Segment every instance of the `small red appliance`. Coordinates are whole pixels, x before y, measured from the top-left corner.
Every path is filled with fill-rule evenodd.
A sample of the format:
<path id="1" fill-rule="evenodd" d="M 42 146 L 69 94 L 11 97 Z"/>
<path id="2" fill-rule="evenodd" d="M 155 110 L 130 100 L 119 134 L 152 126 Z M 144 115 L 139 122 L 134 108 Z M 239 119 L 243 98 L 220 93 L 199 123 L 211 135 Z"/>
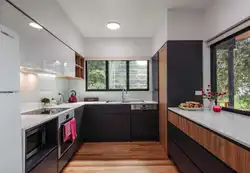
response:
<path id="1" fill-rule="evenodd" d="M 73 103 L 77 102 L 76 91 L 74 90 L 71 91 L 71 96 L 70 96 L 68 101 L 69 103 Z"/>

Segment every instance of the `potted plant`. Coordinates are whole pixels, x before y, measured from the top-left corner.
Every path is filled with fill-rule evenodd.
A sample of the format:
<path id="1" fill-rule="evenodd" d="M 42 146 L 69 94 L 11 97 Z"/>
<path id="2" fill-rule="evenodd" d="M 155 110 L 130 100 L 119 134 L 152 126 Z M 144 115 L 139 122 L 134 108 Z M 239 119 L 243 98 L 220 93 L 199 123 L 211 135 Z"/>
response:
<path id="1" fill-rule="evenodd" d="M 45 97 L 41 99 L 41 103 L 43 103 L 44 107 L 48 104 L 50 103 L 50 99 Z"/>
<path id="2" fill-rule="evenodd" d="M 219 92 L 213 91 L 211 88 L 211 84 L 210 86 L 209 84 L 207 89 L 201 88 L 203 99 L 208 99 L 210 103 L 209 108 L 211 111 L 215 105 L 216 107 L 215 100 L 216 100 L 221 97 L 222 97 L 228 93 L 226 92 Z"/>

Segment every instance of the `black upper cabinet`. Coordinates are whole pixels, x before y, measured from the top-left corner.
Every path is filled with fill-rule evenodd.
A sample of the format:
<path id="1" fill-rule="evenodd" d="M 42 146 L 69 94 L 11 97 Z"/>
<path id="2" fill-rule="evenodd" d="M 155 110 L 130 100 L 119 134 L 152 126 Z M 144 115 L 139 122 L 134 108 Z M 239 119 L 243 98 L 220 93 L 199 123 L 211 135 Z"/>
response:
<path id="1" fill-rule="evenodd" d="M 195 96 L 195 90 L 199 90 L 203 85 L 202 63 L 203 51 L 203 41 L 167 41 L 167 73 L 168 95 L 168 106 L 178 106 L 181 102 L 188 101 L 197 101 L 202 102 L 202 98 L 199 96 Z"/>
<path id="2" fill-rule="evenodd" d="M 131 140 L 134 141 L 158 141 L 159 139 L 159 119 L 158 110 L 147 110 L 145 111 L 141 110 L 131 111 Z"/>

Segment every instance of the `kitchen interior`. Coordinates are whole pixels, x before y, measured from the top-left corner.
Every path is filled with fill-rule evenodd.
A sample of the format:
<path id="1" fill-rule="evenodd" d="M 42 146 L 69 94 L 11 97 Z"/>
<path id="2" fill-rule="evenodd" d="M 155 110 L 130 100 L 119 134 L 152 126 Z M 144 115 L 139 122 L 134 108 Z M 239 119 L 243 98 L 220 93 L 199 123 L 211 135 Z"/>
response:
<path id="1" fill-rule="evenodd" d="M 53 0 L 0 0 L 0 76 L 1 80 L 0 89 L 2 124 L 0 125 L 1 139 L 0 149 L 1 153 L 0 172 L 9 173 L 50 173 L 103 172 L 175 173 L 248 173 L 250 169 L 250 138 L 249 133 L 250 109 L 250 16 L 248 0 L 233 1 L 179 0 L 156 0 L 152 1 L 134 0 L 81 1 Z"/>

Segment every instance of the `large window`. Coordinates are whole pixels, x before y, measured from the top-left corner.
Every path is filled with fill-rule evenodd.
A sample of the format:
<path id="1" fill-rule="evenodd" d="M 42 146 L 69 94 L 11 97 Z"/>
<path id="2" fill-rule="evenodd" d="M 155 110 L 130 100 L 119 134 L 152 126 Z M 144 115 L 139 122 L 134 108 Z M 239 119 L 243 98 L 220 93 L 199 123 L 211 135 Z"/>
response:
<path id="1" fill-rule="evenodd" d="M 212 46 L 212 77 L 213 87 L 219 92 L 227 92 L 228 94 L 218 99 L 217 103 L 222 106 L 229 110 L 239 110 L 245 112 L 250 112 L 250 29 L 241 32 L 223 41 Z"/>
<path id="2" fill-rule="evenodd" d="M 86 87 L 87 91 L 120 91 L 123 89 L 130 91 L 149 91 L 149 61 L 102 61 L 92 60 L 86 62 L 87 66 L 86 71 Z"/>

